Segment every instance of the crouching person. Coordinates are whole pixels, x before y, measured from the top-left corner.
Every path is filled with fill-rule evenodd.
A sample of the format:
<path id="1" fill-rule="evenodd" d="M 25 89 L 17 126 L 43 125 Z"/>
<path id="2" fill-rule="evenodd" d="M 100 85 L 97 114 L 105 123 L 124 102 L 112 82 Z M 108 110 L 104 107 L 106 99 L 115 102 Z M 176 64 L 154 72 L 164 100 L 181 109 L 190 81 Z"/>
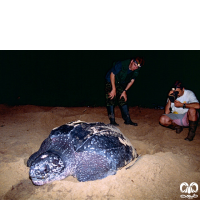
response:
<path id="1" fill-rule="evenodd" d="M 192 91 L 185 89 L 180 81 L 176 81 L 176 82 L 174 86 L 168 95 L 167 103 L 165 107 L 165 114 L 161 116 L 159 121 L 161 125 L 176 130 L 176 133 L 180 133 L 183 129 L 183 127 L 188 127 L 189 125 L 189 131 L 188 136 L 184 139 L 191 142 L 195 136 L 196 129 L 198 124 L 198 119 L 199 115 L 197 109 L 199 109 L 200 107 L 199 101 L 197 99 L 195 95 Z"/>

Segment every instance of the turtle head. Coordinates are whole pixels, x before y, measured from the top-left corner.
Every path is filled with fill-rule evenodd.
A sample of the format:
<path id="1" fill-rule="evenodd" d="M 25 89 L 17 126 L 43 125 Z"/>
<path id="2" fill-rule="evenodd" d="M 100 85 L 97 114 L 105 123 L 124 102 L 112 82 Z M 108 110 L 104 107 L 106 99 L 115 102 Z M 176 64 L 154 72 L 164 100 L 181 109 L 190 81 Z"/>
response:
<path id="1" fill-rule="evenodd" d="M 49 183 L 56 180 L 60 180 L 66 177 L 66 176 L 63 175 L 64 173 L 65 166 L 60 156 L 54 153 L 46 152 L 42 154 L 31 164 L 29 175 L 34 185 L 43 185 L 47 183 Z"/>

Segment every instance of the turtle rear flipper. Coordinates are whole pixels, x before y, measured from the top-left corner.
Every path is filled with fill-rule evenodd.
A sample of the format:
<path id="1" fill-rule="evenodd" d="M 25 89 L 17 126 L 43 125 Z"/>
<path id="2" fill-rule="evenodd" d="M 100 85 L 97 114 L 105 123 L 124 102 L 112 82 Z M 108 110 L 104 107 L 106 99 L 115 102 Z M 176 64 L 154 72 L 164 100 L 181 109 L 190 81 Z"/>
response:
<path id="1" fill-rule="evenodd" d="M 101 155 L 94 153 L 83 152 L 82 155 L 78 155 L 81 157 L 77 159 L 80 160 L 77 162 L 76 171 L 76 177 L 80 182 L 91 181 L 99 179 L 102 179 L 110 175 L 112 175 L 116 174 L 116 170 L 111 169 L 111 166 L 109 160 L 105 157 Z"/>

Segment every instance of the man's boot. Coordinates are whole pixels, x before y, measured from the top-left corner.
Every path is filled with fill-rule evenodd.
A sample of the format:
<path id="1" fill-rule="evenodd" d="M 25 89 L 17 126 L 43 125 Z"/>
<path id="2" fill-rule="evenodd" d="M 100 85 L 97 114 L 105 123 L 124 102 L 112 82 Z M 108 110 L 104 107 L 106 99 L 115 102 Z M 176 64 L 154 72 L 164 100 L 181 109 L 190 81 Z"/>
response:
<path id="1" fill-rule="evenodd" d="M 116 123 L 115 120 L 114 110 L 114 106 L 113 105 L 111 106 L 107 106 L 107 110 L 109 119 L 110 120 L 110 124 L 117 126 L 118 126 L 120 125 Z"/>
<path id="2" fill-rule="evenodd" d="M 176 133 L 179 134 L 183 131 L 183 127 L 176 124 L 177 123 L 172 122 L 171 125 L 170 125 L 167 127 L 173 130 L 176 130 Z"/>
<path id="3" fill-rule="evenodd" d="M 123 118 L 124 119 L 124 123 L 128 125 L 138 126 L 138 124 L 131 121 L 128 109 L 128 106 L 126 105 L 125 105 L 121 106 L 122 119 Z"/>
<path id="4" fill-rule="evenodd" d="M 195 135 L 196 130 L 198 123 L 198 121 L 189 121 L 189 131 L 188 136 L 184 139 L 187 141 L 192 141 Z"/>

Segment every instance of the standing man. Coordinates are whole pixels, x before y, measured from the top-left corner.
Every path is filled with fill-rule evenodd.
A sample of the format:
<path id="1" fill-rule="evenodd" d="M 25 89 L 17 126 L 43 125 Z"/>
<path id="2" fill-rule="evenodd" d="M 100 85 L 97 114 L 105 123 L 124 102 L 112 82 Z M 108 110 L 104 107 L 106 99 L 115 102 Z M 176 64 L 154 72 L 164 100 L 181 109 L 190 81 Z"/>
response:
<path id="1" fill-rule="evenodd" d="M 197 109 L 199 109 L 200 107 L 199 101 L 197 99 L 195 95 L 192 91 L 188 90 L 185 89 L 180 81 L 176 81 L 175 85 L 169 93 L 169 97 L 167 101 L 167 103 L 165 107 L 165 114 L 160 117 L 160 124 L 169 128 L 176 130 L 176 133 L 180 133 L 183 129 L 183 127 L 185 127 L 189 126 L 189 131 L 188 135 L 185 139 L 185 140 L 190 141 L 192 141 L 195 135 L 195 133 L 198 123 L 198 113 Z"/>
<path id="2" fill-rule="evenodd" d="M 106 76 L 106 86 L 105 90 L 106 94 L 106 103 L 108 114 L 108 116 L 110 120 L 110 124 L 112 124 L 117 126 L 119 125 L 115 122 L 114 107 L 117 101 L 118 104 L 121 110 L 122 116 L 124 120 L 124 123 L 127 124 L 137 126 L 137 123 L 135 123 L 131 121 L 128 109 L 127 100 L 127 90 L 132 86 L 134 82 L 136 77 L 138 76 L 140 68 L 144 64 L 144 60 L 138 57 L 133 59 L 129 59 L 124 61 L 114 62 L 113 66 Z"/>

